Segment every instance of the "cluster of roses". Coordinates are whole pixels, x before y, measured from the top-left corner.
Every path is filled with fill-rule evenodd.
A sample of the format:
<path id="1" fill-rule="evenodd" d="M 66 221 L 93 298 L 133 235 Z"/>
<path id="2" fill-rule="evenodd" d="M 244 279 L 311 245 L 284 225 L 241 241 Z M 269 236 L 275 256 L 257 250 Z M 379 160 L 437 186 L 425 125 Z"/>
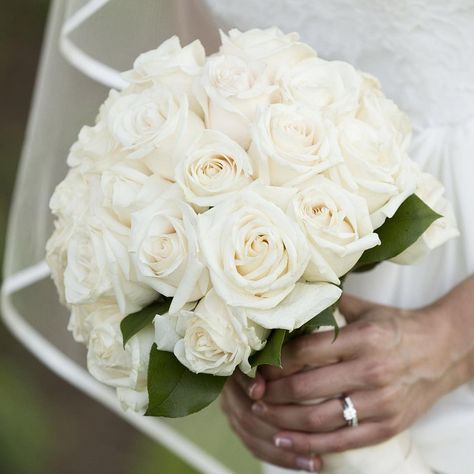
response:
<path id="1" fill-rule="evenodd" d="M 271 328 L 296 329 L 340 298 L 340 278 L 349 272 L 365 250 L 380 244 L 376 230 L 416 190 L 430 206 L 446 214 L 441 185 L 430 176 L 420 172 L 406 155 L 411 130 L 405 115 L 383 94 L 376 79 L 343 62 L 323 60 L 295 34 L 286 35 L 276 28 L 223 34 L 219 53 L 207 57 L 199 40 L 182 48 L 176 36 L 136 59 L 133 70 L 123 74 L 130 84 L 123 92 L 111 91 L 92 127 L 83 127 L 68 157 L 70 171 L 51 199 L 51 208 L 56 217 L 55 230 L 47 245 L 47 259 L 62 300 L 71 311 L 69 327 L 76 340 L 88 345 L 88 369 L 99 380 L 117 388 L 118 397 L 125 406 L 141 411 L 147 404 L 146 382 L 149 353 L 154 342 L 160 350 L 172 351 L 182 364 L 194 372 L 228 376 L 237 368 L 249 372 L 249 356 L 263 347 Z M 159 295 L 173 297 L 168 313 L 155 316 L 154 327 L 145 327 L 122 347 L 121 320 L 155 301 Z M 449 217 L 437 221 L 399 261 L 410 260 L 446 238 Z"/>

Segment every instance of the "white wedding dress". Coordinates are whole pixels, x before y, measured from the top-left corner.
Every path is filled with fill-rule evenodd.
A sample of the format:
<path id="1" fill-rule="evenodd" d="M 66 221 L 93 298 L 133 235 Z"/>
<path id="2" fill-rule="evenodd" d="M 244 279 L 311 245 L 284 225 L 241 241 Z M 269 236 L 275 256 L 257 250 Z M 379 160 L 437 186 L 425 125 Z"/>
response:
<path id="1" fill-rule="evenodd" d="M 66 331 L 67 315 L 57 302 L 57 295 L 43 260 L 45 243 L 53 228 L 47 203 L 55 185 L 65 177 L 67 152 L 81 125 L 91 122 L 109 87 L 121 88 L 124 83 L 117 71 L 129 69 L 134 58 L 141 52 L 153 48 L 173 34 L 178 33 L 185 43 L 199 36 L 210 53 L 217 45 L 217 27 L 246 29 L 276 25 L 286 31 L 296 31 L 324 57 L 344 59 L 379 78 L 387 95 L 392 97 L 411 117 L 414 127 L 411 156 L 446 185 L 447 193 L 456 210 L 461 237 L 446 244 L 415 267 L 403 267 L 387 264 L 366 275 L 352 277 L 346 282 L 348 290 L 366 298 L 403 307 L 419 306 L 435 299 L 474 271 L 474 215 L 470 207 L 474 204 L 474 64 L 474 0 L 139 0 L 53 0 L 30 119 L 10 217 L 2 294 L 2 315 L 8 327 L 36 356 L 58 374 L 179 455 L 204 474 L 252 473 L 260 469 L 230 433 L 216 407 L 177 422 L 152 419 L 121 411 L 113 392 L 93 379 L 84 368 L 85 353 Z M 445 396 L 412 428 L 416 446 L 433 469 L 444 474 L 472 474 L 474 470 L 474 383 L 470 383 Z"/>
<path id="2" fill-rule="evenodd" d="M 433 301 L 474 271 L 474 188 L 472 181 L 474 174 L 474 0 L 237 0 L 233 1 L 206 0 L 211 9 L 223 25 L 244 30 L 255 27 L 278 26 L 287 32 L 296 31 L 325 58 L 345 60 L 379 78 L 385 91 L 411 118 L 414 128 L 411 156 L 428 171 L 434 174 L 445 184 L 448 197 L 455 206 L 461 236 L 436 251 L 419 264 L 411 267 L 401 267 L 386 263 L 368 274 L 348 278 L 346 290 L 371 300 L 403 307 L 416 307 Z M 426 460 L 435 470 L 447 474 L 472 474 L 474 470 L 474 381 L 445 396 L 413 428 L 414 441 Z M 278 472 L 273 467 L 268 472 Z"/>

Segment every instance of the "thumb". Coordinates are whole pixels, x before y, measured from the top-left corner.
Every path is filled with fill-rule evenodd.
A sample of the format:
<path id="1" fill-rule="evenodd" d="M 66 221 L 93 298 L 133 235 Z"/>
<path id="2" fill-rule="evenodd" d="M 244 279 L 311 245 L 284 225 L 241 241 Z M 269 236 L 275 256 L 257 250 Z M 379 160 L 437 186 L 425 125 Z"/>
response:
<path id="1" fill-rule="evenodd" d="M 364 315 L 369 311 L 375 308 L 382 308 L 383 306 L 376 303 L 353 296 L 343 292 L 338 306 L 340 311 L 347 321 L 351 322 L 358 319 Z"/>

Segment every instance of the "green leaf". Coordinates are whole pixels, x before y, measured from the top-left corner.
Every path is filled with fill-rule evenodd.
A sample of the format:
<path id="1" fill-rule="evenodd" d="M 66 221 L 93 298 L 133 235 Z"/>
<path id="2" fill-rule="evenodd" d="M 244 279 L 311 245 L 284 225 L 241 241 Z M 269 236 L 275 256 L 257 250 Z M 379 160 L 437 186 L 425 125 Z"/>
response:
<path id="1" fill-rule="evenodd" d="M 401 205 L 392 218 L 387 219 L 381 227 L 375 231 L 379 236 L 382 244 L 365 251 L 355 266 L 353 271 L 365 271 L 369 270 L 382 261 L 388 260 L 400 254 L 416 241 L 434 221 L 441 217 L 421 200 L 419 197 L 414 194 L 406 199 Z"/>
<path id="2" fill-rule="evenodd" d="M 274 329 L 271 333 L 264 348 L 260 351 L 253 354 L 249 361 L 253 369 L 254 368 L 263 365 L 270 365 L 278 367 L 281 367 L 281 352 L 284 341 L 288 331 L 281 329 Z"/>
<path id="3" fill-rule="evenodd" d="M 202 409 L 216 399 L 225 384 L 227 377 L 217 376 L 206 374 L 196 374 L 190 371 L 180 363 L 173 353 L 158 350 L 156 344 L 151 347 L 148 371 L 148 386 L 149 404 L 146 416 L 158 416 L 174 418 L 186 416 Z"/>
<path id="4" fill-rule="evenodd" d="M 334 340 L 336 339 L 339 333 L 339 327 L 335 318 L 334 313 L 338 304 L 338 300 L 335 303 L 324 310 L 310 320 L 297 330 L 291 333 L 292 338 L 304 334 L 308 334 L 313 332 L 317 329 L 322 326 L 333 326 L 335 331 L 334 336 Z"/>
<path id="5" fill-rule="evenodd" d="M 120 326 L 123 338 L 123 346 L 136 334 L 141 330 L 153 322 L 154 317 L 158 314 L 162 315 L 168 312 L 172 298 L 165 297 L 161 296 L 160 299 L 139 311 L 129 315 L 123 319 Z"/>

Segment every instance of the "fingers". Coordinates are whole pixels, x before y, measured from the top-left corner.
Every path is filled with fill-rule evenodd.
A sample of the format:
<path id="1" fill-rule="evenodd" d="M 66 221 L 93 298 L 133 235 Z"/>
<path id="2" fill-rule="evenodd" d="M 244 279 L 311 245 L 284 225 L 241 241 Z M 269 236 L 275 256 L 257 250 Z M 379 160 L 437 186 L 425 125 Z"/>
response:
<path id="1" fill-rule="evenodd" d="M 321 461 L 319 457 L 311 454 L 298 455 L 297 453 L 276 447 L 275 445 L 262 440 L 247 431 L 242 429 L 240 425 L 235 419 L 231 418 L 230 422 L 233 429 L 254 456 L 268 463 L 280 466 L 284 468 L 291 469 L 304 470 L 310 472 L 318 472 L 321 468 Z"/>
<path id="2" fill-rule="evenodd" d="M 257 417 L 252 412 L 250 408 L 252 402 L 241 389 L 236 380 L 232 377 L 226 385 L 222 395 L 221 401 L 223 409 L 227 415 L 230 423 L 236 433 L 252 453 L 257 457 L 269 463 L 292 469 L 300 469 L 315 473 L 321 467 L 321 463 L 320 459 L 311 454 L 307 455 L 300 455 L 296 453 L 289 452 L 275 445 L 274 439 L 277 429 L 273 427 Z"/>
<path id="3" fill-rule="evenodd" d="M 255 416 L 251 410 L 251 406 L 252 402 L 238 386 L 234 380 L 230 380 L 226 385 L 223 393 L 222 402 L 222 407 L 226 414 L 236 420 L 243 429 L 254 434 L 254 435 L 271 443 L 277 428 L 271 426 L 267 423 Z"/>
<path id="4" fill-rule="evenodd" d="M 341 399 L 337 398 L 312 405 L 276 405 L 270 404 L 260 401 L 253 403 L 252 410 L 260 419 L 271 425 L 283 430 L 289 430 L 309 432 L 329 432 L 346 426 L 346 422 L 343 416 L 343 404 Z M 364 422 L 378 419 L 392 414 L 383 409 L 377 402 L 380 397 L 383 401 L 387 398 L 380 395 L 378 391 L 367 391 L 363 392 L 357 392 L 350 394 L 351 400 L 356 408 L 359 422 Z"/>
<path id="5" fill-rule="evenodd" d="M 310 453 L 326 454 L 346 451 L 363 447 L 379 443 L 388 439 L 398 433 L 392 424 L 384 422 L 372 422 L 362 424 L 357 427 L 346 427 L 330 433 L 321 433 L 311 434 L 300 432 L 285 431 L 278 433 L 275 437 L 275 442 L 287 450 L 304 455 Z"/>
<path id="6" fill-rule="evenodd" d="M 338 338 L 334 341 L 332 332 L 322 332 L 298 337 L 286 344 L 282 351 L 282 369 L 266 366 L 260 371 L 263 377 L 267 382 L 306 370 L 310 368 L 337 367 L 346 362 L 350 362 L 358 359 L 387 361 L 387 351 L 391 351 L 393 346 L 400 343 L 400 328 L 397 322 L 401 318 L 378 317 L 357 320 L 341 329 Z M 381 306 L 382 310 L 374 312 L 378 315 L 393 314 L 393 309 Z M 363 378 L 365 371 L 361 370 L 358 375 Z M 398 359 L 394 359 L 392 363 L 396 364 Z M 348 386 L 345 390 L 353 390 Z M 338 394 L 334 392 L 328 396 Z"/>
<path id="7" fill-rule="evenodd" d="M 340 361 L 353 358 L 359 349 L 362 342 L 353 331 L 348 330 L 348 328 L 343 328 L 335 341 L 333 331 L 328 331 L 301 336 L 294 339 L 289 342 L 283 347 L 282 354 L 282 368 L 268 366 L 264 366 L 261 370 L 263 377 L 267 380 L 271 380 L 283 377 L 300 371 L 308 367 L 318 367 L 333 364 Z"/>
<path id="8" fill-rule="evenodd" d="M 264 394 L 265 390 L 265 380 L 260 373 L 257 372 L 255 378 L 251 378 L 242 373 L 242 372 L 238 370 L 234 372 L 232 377 L 244 392 L 253 400 L 258 400 L 262 398 Z"/>
<path id="9" fill-rule="evenodd" d="M 383 306 L 370 301 L 365 300 L 346 293 L 343 293 L 339 301 L 338 307 L 340 311 L 344 316 L 348 322 L 352 322 L 369 311 L 375 308 Z"/>
<path id="10" fill-rule="evenodd" d="M 281 429 L 314 432 L 326 432 L 345 427 L 346 423 L 343 416 L 343 404 L 341 398 L 326 400 L 322 403 L 311 405 L 275 405 L 259 401 L 252 405 L 252 410 L 261 419 Z M 376 390 L 361 391 L 350 394 L 351 400 L 356 408 L 359 422 L 378 421 L 396 417 L 399 413 L 399 409 L 394 401 L 397 400 L 397 391 L 381 389 Z"/>
<path id="11" fill-rule="evenodd" d="M 263 400 L 268 403 L 280 404 L 297 403 L 321 399 L 338 397 L 343 393 L 350 393 L 368 388 L 365 378 L 360 376 L 364 369 L 365 364 L 357 360 L 347 362 L 318 368 L 301 372 L 275 380 L 267 382 L 265 393 Z"/>
<path id="12" fill-rule="evenodd" d="M 345 421 L 342 415 L 342 402 L 338 399 L 334 399 L 317 405 L 278 405 L 268 404 L 261 401 L 255 402 L 252 406 L 252 410 L 258 417 L 266 422 L 283 430 L 289 430 L 311 432 L 322 432 L 331 431 L 345 426 Z"/>

